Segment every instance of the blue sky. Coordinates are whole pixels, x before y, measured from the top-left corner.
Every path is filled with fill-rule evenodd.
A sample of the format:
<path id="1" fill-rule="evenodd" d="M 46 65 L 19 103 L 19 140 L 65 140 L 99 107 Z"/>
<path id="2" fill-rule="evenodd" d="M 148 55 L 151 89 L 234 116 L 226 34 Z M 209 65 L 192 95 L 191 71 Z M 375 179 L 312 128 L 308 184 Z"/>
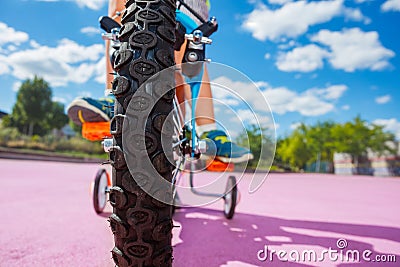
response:
<path id="1" fill-rule="evenodd" d="M 286 135 L 300 122 L 311 124 L 320 121 L 330 119 L 340 122 L 348 121 L 358 115 L 370 122 L 385 125 L 387 130 L 393 131 L 400 139 L 400 72 L 400 40 L 398 36 L 398 26 L 400 22 L 400 0 L 331 0 L 327 1 L 251 0 L 243 1 L 213 0 L 211 14 L 219 18 L 220 30 L 213 36 L 214 44 L 208 48 L 208 55 L 214 61 L 229 65 L 241 71 L 257 84 L 270 104 L 277 126 L 278 135 Z M 55 100 L 68 104 L 76 96 L 102 97 L 104 88 L 104 44 L 99 34 L 97 17 L 107 14 L 107 1 L 101 0 L 38 1 L 30 0 L 5 0 L 0 3 L 0 83 L 2 94 L 0 101 L 0 110 L 10 112 L 15 101 L 16 90 L 21 81 L 36 74 L 50 82 Z M 237 92 L 248 90 L 246 82 L 239 83 L 232 77 L 225 77 Z M 218 80 L 224 77 L 213 77 Z"/>

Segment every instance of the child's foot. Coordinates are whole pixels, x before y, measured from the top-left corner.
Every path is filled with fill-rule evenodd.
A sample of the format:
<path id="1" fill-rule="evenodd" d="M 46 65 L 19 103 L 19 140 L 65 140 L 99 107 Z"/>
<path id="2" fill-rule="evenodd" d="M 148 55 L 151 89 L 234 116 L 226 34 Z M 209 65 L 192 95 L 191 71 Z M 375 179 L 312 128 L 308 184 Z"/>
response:
<path id="1" fill-rule="evenodd" d="M 77 98 L 71 103 L 67 109 L 68 116 L 75 124 L 80 125 L 86 122 L 103 122 L 110 121 L 113 115 L 114 105 L 114 98 L 103 98 L 98 100 L 86 97 L 82 98 Z"/>
<path id="2" fill-rule="evenodd" d="M 207 142 L 209 140 L 214 142 L 216 149 L 216 159 L 226 163 L 238 163 L 247 161 L 253 159 L 253 155 L 250 150 L 243 147 L 239 146 L 232 142 L 228 140 L 227 135 L 223 131 L 219 130 L 213 130 L 202 134 L 201 139 L 206 139 Z"/>

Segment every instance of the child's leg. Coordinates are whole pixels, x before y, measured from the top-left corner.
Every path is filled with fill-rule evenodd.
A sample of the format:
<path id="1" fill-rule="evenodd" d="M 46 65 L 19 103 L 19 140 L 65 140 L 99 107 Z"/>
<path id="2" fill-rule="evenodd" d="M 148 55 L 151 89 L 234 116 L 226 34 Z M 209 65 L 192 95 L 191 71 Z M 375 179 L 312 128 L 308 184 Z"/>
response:
<path id="1" fill-rule="evenodd" d="M 111 87 L 111 85 L 114 78 L 113 74 L 112 74 L 114 71 L 111 64 L 110 59 L 110 55 L 109 51 L 110 47 L 110 41 L 106 40 L 106 52 L 105 50 L 106 57 L 106 89 L 112 88 Z M 118 11 L 121 12 L 125 9 L 125 0 L 110 0 L 109 2 L 108 15 L 110 17 L 114 17 Z M 114 19 L 119 23 L 121 23 L 121 16 L 119 16 Z"/>
<path id="2" fill-rule="evenodd" d="M 179 72 L 175 72 L 176 90 L 176 96 L 179 103 L 180 108 L 183 115 L 184 116 L 186 110 L 185 107 L 185 87 L 188 87 L 188 85 L 184 83 L 184 79 L 180 73 Z M 185 123 L 183 120 L 181 123 Z"/>
<path id="3" fill-rule="evenodd" d="M 216 128 L 214 110 L 212 95 L 208 72 L 205 65 L 205 71 L 203 77 L 203 82 L 199 94 L 196 107 L 196 122 L 198 126 L 198 132 L 200 136 L 204 132 L 217 129 Z M 184 79 L 180 73 L 176 73 L 176 83 L 181 86 L 177 86 L 177 96 L 180 103 L 183 103 L 184 99 L 190 103 L 191 98 L 191 94 L 190 87 L 183 84 Z M 180 51 L 175 51 L 175 58 L 176 64 L 181 65 L 184 54 L 186 44 L 185 42 L 182 46 Z"/>

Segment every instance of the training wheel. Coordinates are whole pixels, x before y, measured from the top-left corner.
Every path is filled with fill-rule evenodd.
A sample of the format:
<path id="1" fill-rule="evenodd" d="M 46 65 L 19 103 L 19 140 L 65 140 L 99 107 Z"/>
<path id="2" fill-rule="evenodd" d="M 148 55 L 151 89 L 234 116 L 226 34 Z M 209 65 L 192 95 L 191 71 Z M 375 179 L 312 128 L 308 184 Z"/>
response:
<path id="1" fill-rule="evenodd" d="M 238 194 L 235 176 L 229 176 L 227 182 L 225 193 L 224 198 L 223 196 L 224 202 L 224 214 L 227 219 L 232 219 L 234 215 L 237 201 L 237 194 Z"/>
<path id="2" fill-rule="evenodd" d="M 103 212 L 107 202 L 107 195 L 110 184 L 111 185 L 108 173 L 105 169 L 99 169 L 95 177 L 94 185 L 93 190 L 93 202 L 94 208 L 97 214 L 99 214 Z"/>

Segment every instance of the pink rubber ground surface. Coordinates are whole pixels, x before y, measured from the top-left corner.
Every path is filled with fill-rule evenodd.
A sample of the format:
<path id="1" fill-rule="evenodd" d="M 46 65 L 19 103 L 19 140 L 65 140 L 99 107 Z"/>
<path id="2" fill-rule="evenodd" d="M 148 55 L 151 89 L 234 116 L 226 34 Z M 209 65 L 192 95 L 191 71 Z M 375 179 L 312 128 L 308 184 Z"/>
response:
<path id="1" fill-rule="evenodd" d="M 183 208 L 174 215 L 175 224 L 182 226 L 174 231 L 174 266 L 182 267 L 245 266 L 400 266 L 400 179 L 357 176 L 342 176 L 311 174 L 271 174 L 259 191 L 253 194 L 247 194 L 249 179 L 248 174 L 240 181 L 241 200 L 232 221 L 225 220 L 222 213 L 222 200 L 206 208 Z M 106 218 L 94 214 L 89 188 L 99 165 L 25 161 L 0 160 L 1 180 L 2 191 L 0 195 L 0 266 L 113 266 L 109 252 L 112 248 L 112 239 Z M 357 264 L 338 260 L 334 261 L 327 259 L 322 262 L 282 262 L 275 258 L 261 263 L 257 258 L 257 252 L 267 245 L 269 249 L 292 251 L 314 250 L 318 252 L 328 248 L 337 249 L 336 243 L 339 238 L 346 239 L 349 249 L 362 251 L 367 249 L 372 251 L 372 258 L 378 254 L 396 254 L 397 263 L 387 264 L 374 262 Z M 202 174 L 211 177 L 216 174 Z"/>

